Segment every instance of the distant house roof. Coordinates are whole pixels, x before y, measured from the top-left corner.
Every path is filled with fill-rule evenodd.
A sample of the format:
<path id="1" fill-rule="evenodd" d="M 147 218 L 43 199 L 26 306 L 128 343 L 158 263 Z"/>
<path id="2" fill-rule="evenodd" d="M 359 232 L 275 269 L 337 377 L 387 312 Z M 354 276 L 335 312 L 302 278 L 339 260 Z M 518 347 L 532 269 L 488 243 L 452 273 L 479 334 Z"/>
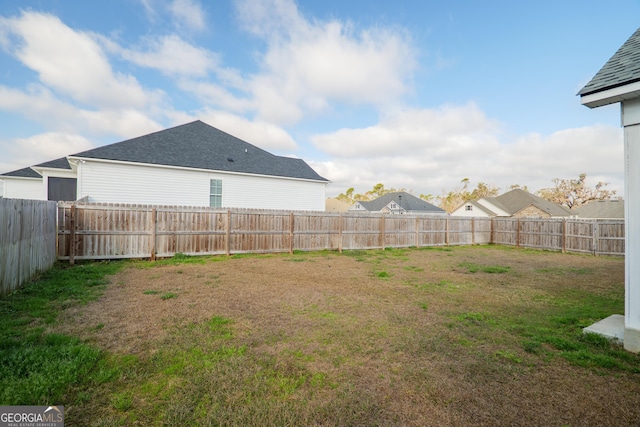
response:
<path id="1" fill-rule="evenodd" d="M 515 189 L 494 198 L 483 198 L 511 215 L 516 214 L 527 207 L 531 205 L 553 216 L 559 217 L 566 216 L 570 216 L 571 212 L 567 209 L 561 206 L 534 195 L 521 189 Z"/>
<path id="2" fill-rule="evenodd" d="M 592 108 L 599 106 L 622 101 L 631 97 L 636 97 L 640 92 L 640 28 L 634 32 L 634 33 L 603 66 L 596 74 L 578 93 L 581 97 L 582 103 Z M 623 89 L 622 86 L 634 85 Z"/>
<path id="3" fill-rule="evenodd" d="M 580 218 L 596 218 L 603 219 L 607 218 L 612 219 L 624 219 L 624 200 L 608 200 L 604 201 L 593 201 L 587 204 L 571 210 L 572 212 Z"/>
<path id="4" fill-rule="evenodd" d="M 270 153 L 198 120 L 193 122 L 124 141 L 74 154 L 68 158 L 96 159 L 181 167 L 229 172 L 264 175 L 320 181 L 329 181 L 319 175 L 305 162 L 301 159 L 277 156 Z"/>
<path id="5" fill-rule="evenodd" d="M 370 212 L 377 212 L 381 211 L 393 201 L 397 203 L 400 208 L 405 211 L 432 213 L 447 213 L 444 210 L 406 192 L 396 192 L 386 194 L 372 201 L 362 201 L 358 202 L 363 208 Z"/>
<path id="6" fill-rule="evenodd" d="M 38 173 L 29 167 L 28 167 L 21 169 L 1 174 L 0 176 L 10 177 L 25 178 L 42 178 L 42 176 Z"/>

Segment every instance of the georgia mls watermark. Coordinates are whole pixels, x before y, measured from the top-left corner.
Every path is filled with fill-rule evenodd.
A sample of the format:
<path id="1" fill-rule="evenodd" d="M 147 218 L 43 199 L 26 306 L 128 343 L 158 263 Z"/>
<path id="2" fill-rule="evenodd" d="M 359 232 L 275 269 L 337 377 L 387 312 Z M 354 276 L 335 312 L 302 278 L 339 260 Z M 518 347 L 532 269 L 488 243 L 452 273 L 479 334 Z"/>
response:
<path id="1" fill-rule="evenodd" d="M 0 406 L 0 427 L 64 427 L 64 406 Z"/>

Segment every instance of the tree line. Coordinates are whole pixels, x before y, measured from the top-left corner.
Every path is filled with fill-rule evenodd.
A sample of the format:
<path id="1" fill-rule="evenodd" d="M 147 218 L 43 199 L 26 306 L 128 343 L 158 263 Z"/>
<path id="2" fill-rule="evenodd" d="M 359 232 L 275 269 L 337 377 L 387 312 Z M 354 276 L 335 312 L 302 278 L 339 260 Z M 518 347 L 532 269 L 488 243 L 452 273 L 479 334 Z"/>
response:
<path id="1" fill-rule="evenodd" d="M 564 179 L 556 178 L 552 179 L 553 186 L 537 190 L 534 194 L 544 199 L 566 207 L 572 209 L 582 206 L 592 201 L 622 199 L 616 195 L 616 190 L 610 190 L 606 188 L 610 183 L 598 182 L 593 188 L 586 184 L 586 173 L 582 173 L 575 179 Z M 459 188 L 437 196 L 430 194 L 420 194 L 418 197 L 447 211 L 451 212 L 466 202 L 486 197 L 497 197 L 500 193 L 500 188 L 481 182 L 477 184 L 475 188 L 470 188 L 470 178 L 463 178 Z M 356 193 L 353 187 L 338 195 L 336 199 L 350 204 L 354 204 L 359 201 L 370 201 L 389 193 L 398 192 L 414 193 L 403 188 L 386 188 L 383 183 L 378 183 L 370 190 L 362 194 Z M 516 184 L 509 186 L 508 191 L 519 188 L 529 192 L 527 187 Z"/>

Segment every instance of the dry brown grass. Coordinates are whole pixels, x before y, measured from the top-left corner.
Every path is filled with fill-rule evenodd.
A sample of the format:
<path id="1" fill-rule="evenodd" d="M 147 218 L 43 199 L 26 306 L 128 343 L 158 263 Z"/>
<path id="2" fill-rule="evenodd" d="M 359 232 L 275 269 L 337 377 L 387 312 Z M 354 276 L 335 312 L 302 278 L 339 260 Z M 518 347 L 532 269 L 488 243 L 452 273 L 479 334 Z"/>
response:
<path id="1" fill-rule="evenodd" d="M 210 258 L 202 263 L 155 265 L 137 262 L 114 277 L 104 295 L 95 303 L 67 310 L 60 331 L 80 336 L 118 358 L 133 354 L 135 362 L 115 381 L 95 385 L 86 398 L 68 406 L 68 418 L 79 425 L 234 425 L 253 424 L 272 425 L 523 426 L 617 426 L 640 425 L 640 358 L 627 358 L 624 367 L 580 366 L 565 357 L 561 346 L 541 341 L 530 330 L 567 326 L 562 335 L 575 337 L 592 312 L 579 313 L 572 306 L 572 301 L 606 301 L 619 306 L 624 294 L 623 260 L 489 247 L 464 247 L 447 250 L 407 250 Z M 505 273 L 485 273 L 483 267 L 504 267 Z M 131 402 L 125 406 L 114 401 L 128 395 Z M 206 358 L 221 351 L 229 354 L 215 358 Z M 561 318 L 545 326 L 546 317 Z"/>

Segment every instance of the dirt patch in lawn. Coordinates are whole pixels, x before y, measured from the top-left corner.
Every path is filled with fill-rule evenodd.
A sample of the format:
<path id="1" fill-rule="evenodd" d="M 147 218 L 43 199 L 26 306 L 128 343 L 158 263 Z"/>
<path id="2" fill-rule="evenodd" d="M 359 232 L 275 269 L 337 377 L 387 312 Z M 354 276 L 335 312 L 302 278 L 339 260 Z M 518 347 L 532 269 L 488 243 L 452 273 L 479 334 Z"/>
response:
<path id="1" fill-rule="evenodd" d="M 134 263 L 115 276 L 101 298 L 88 305 L 67 310 L 60 331 L 77 335 L 116 355 L 135 355 L 142 364 L 171 347 L 196 348 L 199 342 L 184 338 L 191 329 L 215 319 L 227 319 L 231 330 L 224 347 L 242 349 L 244 358 L 271 362 L 277 378 L 293 378 L 293 371 L 303 379 L 283 396 L 281 388 L 274 398 L 292 411 L 290 425 L 390 425 L 425 426 L 638 425 L 640 418 L 640 360 L 630 356 L 611 368 L 606 362 L 581 363 L 576 333 L 600 311 L 619 306 L 624 295 L 624 262 L 620 259 L 487 247 L 430 249 L 208 258 L 201 263 L 157 265 Z M 170 424 L 171 416 L 149 403 L 156 399 L 176 400 L 175 390 L 167 386 L 166 394 L 146 395 L 122 413 L 112 410 L 95 416 Z M 240 425 L 245 418 L 216 419 L 205 409 L 193 423 Z M 213 401 L 213 388 L 202 387 L 183 396 L 182 400 Z M 246 400 L 241 400 L 262 416 L 266 410 L 273 418 L 253 418 L 274 425 L 281 421 L 273 412 Z M 553 339 L 554 326 L 575 341 L 557 342 Z M 149 393 L 125 382 L 118 384 L 136 394 Z M 242 394 L 242 385 L 237 383 L 223 385 Z M 226 399 L 211 405 L 222 414 Z M 237 408 L 227 417 L 240 417 L 245 409 Z M 264 377 L 254 373 L 246 377 L 256 381 Z"/>

